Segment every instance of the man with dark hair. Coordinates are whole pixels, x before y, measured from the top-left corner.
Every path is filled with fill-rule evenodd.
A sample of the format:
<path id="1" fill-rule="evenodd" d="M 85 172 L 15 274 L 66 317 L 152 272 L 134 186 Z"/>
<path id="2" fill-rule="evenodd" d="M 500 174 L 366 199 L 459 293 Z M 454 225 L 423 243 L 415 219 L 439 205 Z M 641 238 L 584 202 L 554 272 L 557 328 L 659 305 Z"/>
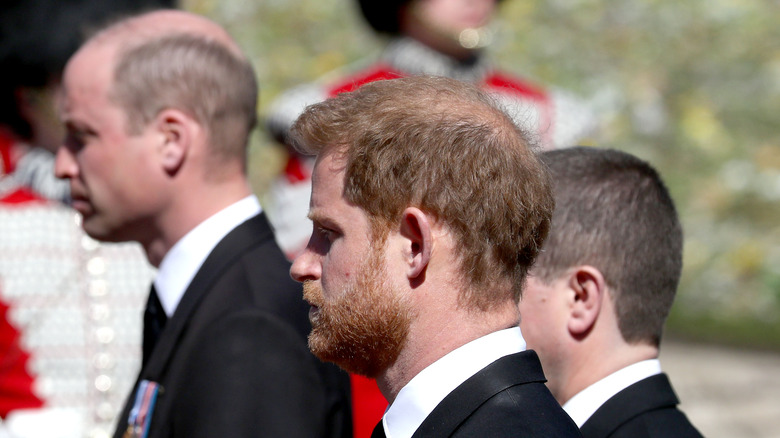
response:
<path id="1" fill-rule="evenodd" d="M 291 276 L 304 284 L 304 297 L 311 305 L 309 347 L 316 355 L 351 372 L 377 379 L 380 389 L 391 404 L 374 432 L 375 436 L 406 437 L 441 437 L 578 436 L 576 428 L 544 386 L 544 378 L 536 354 L 526 350 L 518 325 L 517 303 L 525 277 L 547 233 L 553 205 L 547 174 L 513 121 L 483 92 L 471 85 L 445 78 L 415 77 L 375 82 L 308 108 L 294 124 L 290 137 L 301 151 L 316 155 L 309 215 L 315 226 L 306 250 L 292 263 Z"/>
<path id="2" fill-rule="evenodd" d="M 58 176 L 69 179 L 74 208 L 82 214 L 84 230 L 92 237 L 106 241 L 140 241 L 150 262 L 159 268 L 144 316 L 143 364 L 138 382 L 120 418 L 115 437 L 251 437 L 262 436 L 311 437 L 350 437 L 347 375 L 318 361 L 306 348 L 306 335 L 310 328 L 298 286 L 285 274 L 290 266 L 277 246 L 256 197 L 251 194 L 246 173 L 246 145 L 256 119 L 257 86 L 251 64 L 225 30 L 205 18 L 179 11 L 157 11 L 118 22 L 93 36 L 69 61 L 64 72 L 61 113 L 67 129 L 67 139 L 57 152 L 56 171 Z"/>
<path id="3" fill-rule="evenodd" d="M 610 437 L 699 437 L 699 433 L 676 406 L 679 402 L 657 358 L 664 322 L 672 305 L 682 268 L 682 232 L 673 201 L 656 171 L 646 163 L 627 153 L 612 150 L 579 147 L 542 153 L 541 158 L 550 169 L 554 187 L 556 207 L 550 235 L 529 276 L 526 290 L 520 304 L 521 328 L 529 346 L 539 353 L 545 372 L 549 377 L 548 387 L 579 426 L 585 438 Z"/>

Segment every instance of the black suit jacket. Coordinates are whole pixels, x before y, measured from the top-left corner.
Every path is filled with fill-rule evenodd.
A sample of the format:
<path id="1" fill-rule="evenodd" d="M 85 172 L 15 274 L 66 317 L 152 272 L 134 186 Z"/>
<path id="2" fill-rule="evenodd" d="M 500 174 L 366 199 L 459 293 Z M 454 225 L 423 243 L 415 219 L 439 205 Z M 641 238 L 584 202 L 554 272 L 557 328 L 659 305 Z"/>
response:
<path id="1" fill-rule="evenodd" d="M 412 438 L 437 437 L 479 438 L 524 437 L 580 437 L 577 426 L 562 409 L 544 384 L 545 380 L 538 357 L 534 351 L 526 351 L 501 358 L 483 369 L 460 385 L 441 401 L 415 432 Z"/>
<path id="2" fill-rule="evenodd" d="M 175 437 L 187 438 L 210 437 L 351 437 L 351 423 L 348 376 L 332 365 L 323 364 L 309 352 L 306 339 L 310 329 L 307 304 L 303 301 L 300 286 L 289 278 L 289 264 L 276 244 L 270 227 L 264 215 L 260 214 L 231 231 L 211 252 L 185 292 L 175 312 L 167 323 L 139 378 L 160 383 L 162 387 L 153 412 L 148 436 L 152 438 Z M 127 419 L 135 389 L 119 418 L 115 438 L 121 437 L 127 428 Z"/>
<path id="3" fill-rule="evenodd" d="M 629 437 L 633 438 L 658 437 L 693 438 L 702 436 L 698 430 L 692 425 L 683 412 L 677 409 L 679 401 L 666 374 L 658 374 L 642 380 L 621 391 L 606 402 L 583 424 L 581 430 L 584 438 Z"/>

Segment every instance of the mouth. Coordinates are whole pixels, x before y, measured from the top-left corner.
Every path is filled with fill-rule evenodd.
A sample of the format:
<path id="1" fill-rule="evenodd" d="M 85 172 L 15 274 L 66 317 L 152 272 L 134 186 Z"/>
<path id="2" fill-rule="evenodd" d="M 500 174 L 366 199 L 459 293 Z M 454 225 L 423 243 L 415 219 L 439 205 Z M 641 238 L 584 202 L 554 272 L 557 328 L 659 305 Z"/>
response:
<path id="1" fill-rule="evenodd" d="M 86 197 L 76 195 L 72 195 L 70 203 L 71 207 L 83 216 L 87 216 L 93 212 L 92 204 L 90 202 Z"/>
<path id="2" fill-rule="evenodd" d="M 323 302 L 322 291 L 320 287 L 311 281 L 305 281 L 303 287 L 303 298 L 310 306 L 308 314 L 310 322 L 313 324 L 320 319 L 320 307 Z"/>
<path id="3" fill-rule="evenodd" d="M 310 323 L 314 325 L 319 321 L 320 315 L 320 310 L 319 306 L 311 305 L 309 309 L 308 315 Z"/>

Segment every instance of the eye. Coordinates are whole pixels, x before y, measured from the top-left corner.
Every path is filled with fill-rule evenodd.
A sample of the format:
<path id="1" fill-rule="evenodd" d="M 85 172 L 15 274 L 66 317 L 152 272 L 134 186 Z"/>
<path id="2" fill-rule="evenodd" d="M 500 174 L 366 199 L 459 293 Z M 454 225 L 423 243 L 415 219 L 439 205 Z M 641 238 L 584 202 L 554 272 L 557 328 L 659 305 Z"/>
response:
<path id="1" fill-rule="evenodd" d="M 325 240 L 330 243 L 331 243 L 338 237 L 338 233 L 333 230 L 319 225 L 315 225 L 315 229 L 318 234 Z"/>
<path id="2" fill-rule="evenodd" d="M 68 124 L 66 135 L 64 142 L 64 146 L 73 152 L 77 152 L 89 143 L 90 138 L 95 137 L 94 131 L 87 129 L 82 129 L 79 127 Z"/>
<path id="3" fill-rule="evenodd" d="M 75 152 L 81 150 L 85 144 L 84 135 L 78 132 L 67 132 L 64 142 L 64 146 L 69 150 Z"/>

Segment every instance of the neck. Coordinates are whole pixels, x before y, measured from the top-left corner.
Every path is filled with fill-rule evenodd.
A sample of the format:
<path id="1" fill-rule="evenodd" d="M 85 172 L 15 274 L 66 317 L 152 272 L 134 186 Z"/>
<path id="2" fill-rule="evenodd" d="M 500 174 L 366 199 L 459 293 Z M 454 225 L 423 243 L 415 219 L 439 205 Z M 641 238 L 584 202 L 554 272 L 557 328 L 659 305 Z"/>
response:
<path id="1" fill-rule="evenodd" d="M 153 266 L 158 267 L 164 257 L 177 242 L 189 232 L 210 217 L 231 205 L 250 195 L 252 191 L 247 180 L 242 176 L 221 181 L 209 181 L 205 183 L 200 183 L 197 188 L 185 185 L 175 190 L 176 194 L 172 196 L 169 207 L 157 219 L 157 232 L 147 241 L 141 242 L 149 261 Z"/>
<path id="2" fill-rule="evenodd" d="M 561 405 L 586 388 L 613 373 L 633 364 L 658 357 L 658 348 L 648 344 L 625 344 L 618 348 L 608 349 L 590 348 L 581 352 L 579 360 L 573 361 L 567 369 L 564 375 L 555 377 L 558 382 L 566 382 L 557 389 L 550 388 L 553 394 Z"/>
<path id="3" fill-rule="evenodd" d="M 500 330 L 517 326 L 518 322 L 517 306 L 510 301 L 506 305 L 498 306 L 487 311 L 482 311 L 455 305 L 448 310 L 428 310 L 419 313 L 413 323 L 405 346 L 395 363 L 381 374 L 377 379 L 380 390 L 387 400 L 392 403 L 400 391 L 413 378 L 423 370 L 452 351 L 478 338 Z"/>

